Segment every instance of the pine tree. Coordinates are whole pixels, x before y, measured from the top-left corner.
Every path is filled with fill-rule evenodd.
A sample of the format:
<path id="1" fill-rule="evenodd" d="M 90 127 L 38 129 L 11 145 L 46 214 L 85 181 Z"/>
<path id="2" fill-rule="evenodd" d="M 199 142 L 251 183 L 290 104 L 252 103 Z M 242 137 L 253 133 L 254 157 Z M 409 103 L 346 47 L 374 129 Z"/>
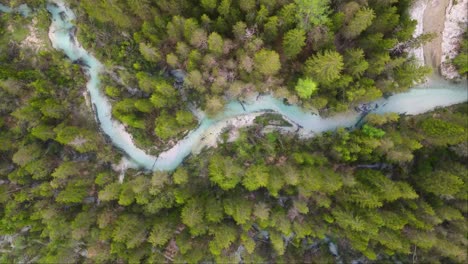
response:
<path id="1" fill-rule="evenodd" d="M 242 225 L 246 224 L 250 219 L 253 208 L 253 204 L 249 201 L 241 197 L 237 197 L 235 198 L 231 198 L 224 200 L 223 204 L 225 213 L 233 217 L 237 224 Z"/>
<path id="2" fill-rule="evenodd" d="M 209 51 L 213 53 L 213 54 L 220 55 L 223 53 L 223 48 L 224 42 L 222 36 L 215 32 L 212 32 L 209 36 L 207 41 Z"/>
<path id="3" fill-rule="evenodd" d="M 168 243 L 171 238 L 172 238 L 174 230 L 174 222 L 167 215 L 165 218 L 161 218 L 156 220 L 154 223 L 152 230 L 148 238 L 148 242 L 150 242 L 153 246 L 157 247 L 161 247 Z"/>
<path id="4" fill-rule="evenodd" d="M 303 99 L 307 99 L 311 97 L 310 96 L 316 92 L 318 88 L 316 83 L 311 79 L 310 78 L 306 78 L 304 79 L 299 79 L 296 86 L 295 85 L 295 89 L 299 97 Z"/>
<path id="5" fill-rule="evenodd" d="M 203 207 L 194 200 L 192 200 L 185 204 L 181 212 L 181 217 L 182 223 L 183 223 L 189 227 L 192 228 L 196 227 L 198 225 L 203 223 Z"/>
<path id="6" fill-rule="evenodd" d="M 281 234 L 277 232 L 273 231 L 271 231 L 269 235 L 270 236 L 270 240 L 273 247 L 273 248 L 277 254 L 282 255 L 285 253 L 285 246 L 283 238 Z"/>
<path id="7" fill-rule="evenodd" d="M 213 241 L 212 239 L 209 243 L 209 247 L 210 251 L 213 255 L 218 256 L 220 255 L 222 250 L 227 248 L 237 239 L 238 233 L 235 227 L 230 225 L 224 225 L 219 225 L 214 227 L 210 229 L 210 234 L 214 236 Z"/>
<path id="8" fill-rule="evenodd" d="M 367 28 L 371 25 L 374 18 L 375 18 L 375 11 L 369 8 L 365 7 L 357 11 L 354 16 L 348 24 L 343 28 L 342 32 L 343 36 L 347 39 L 352 39 L 358 36 Z"/>
<path id="9" fill-rule="evenodd" d="M 291 59 L 296 57 L 301 51 L 305 44 L 306 37 L 305 36 L 305 31 L 302 29 L 293 29 L 291 30 L 290 30 L 284 35 L 283 40 L 283 47 L 284 53 L 287 57 Z"/>
<path id="10" fill-rule="evenodd" d="M 345 67 L 345 71 L 349 73 L 352 76 L 357 77 L 361 77 L 368 68 L 369 64 L 365 59 L 363 50 L 359 48 L 355 49 L 350 49 L 346 51 L 344 58 Z"/>
<path id="11" fill-rule="evenodd" d="M 298 24 L 302 29 L 309 30 L 313 26 L 318 26 L 326 24 L 328 21 L 329 8 L 330 0 L 294 0 L 297 7 L 295 16 Z"/>
<path id="12" fill-rule="evenodd" d="M 266 166 L 262 165 L 255 165 L 248 168 L 243 179 L 242 178 L 242 182 L 245 188 L 250 191 L 256 190 L 261 187 L 265 187 L 268 185 L 269 177 L 268 169 Z"/>
<path id="13" fill-rule="evenodd" d="M 314 79 L 321 83 L 330 83 L 339 78 L 344 66 L 342 55 L 337 52 L 328 50 L 318 54 L 308 59 L 305 64 L 305 73 Z"/>
<path id="14" fill-rule="evenodd" d="M 255 54 L 254 60 L 255 64 L 255 69 L 259 72 L 264 75 L 269 76 L 277 74 L 281 67 L 281 64 L 279 58 L 279 56 L 275 51 L 263 49 L 261 50 Z"/>

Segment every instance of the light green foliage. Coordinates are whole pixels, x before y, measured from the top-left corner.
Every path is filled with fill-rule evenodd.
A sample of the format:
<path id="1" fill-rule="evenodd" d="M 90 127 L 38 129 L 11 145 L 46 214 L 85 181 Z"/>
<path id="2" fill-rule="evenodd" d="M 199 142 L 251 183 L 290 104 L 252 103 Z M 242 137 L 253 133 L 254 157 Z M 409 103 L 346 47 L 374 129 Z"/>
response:
<path id="1" fill-rule="evenodd" d="M 177 68 L 177 67 L 179 63 L 178 57 L 173 53 L 170 53 L 166 55 L 166 63 L 173 68 Z"/>
<path id="2" fill-rule="evenodd" d="M 325 24 L 328 20 L 329 8 L 330 0 L 294 0 L 297 7 L 295 16 L 298 24 L 302 29 L 309 30 L 313 26 L 319 26 Z"/>
<path id="3" fill-rule="evenodd" d="M 284 35 L 283 40 L 283 47 L 285 55 L 289 58 L 294 58 L 300 53 L 302 49 L 305 45 L 305 41 L 306 39 L 305 34 L 306 32 L 302 29 L 294 29 L 290 30 Z"/>
<path id="4" fill-rule="evenodd" d="M 369 124 L 379 126 L 389 123 L 395 122 L 399 120 L 399 116 L 397 113 L 377 114 L 371 113 L 366 116 L 366 120 Z"/>
<path id="5" fill-rule="evenodd" d="M 265 5 L 262 4 L 260 7 L 260 8 L 257 13 L 255 20 L 259 25 L 263 25 L 267 19 L 269 14 L 269 12 Z"/>
<path id="6" fill-rule="evenodd" d="M 66 106 L 64 103 L 60 103 L 54 100 L 48 99 L 46 99 L 44 103 L 40 109 L 41 113 L 46 117 L 48 117 L 58 119 L 62 119 L 66 113 L 67 111 Z"/>
<path id="7" fill-rule="evenodd" d="M 255 165 L 248 168 L 243 179 L 242 180 L 243 185 L 247 190 L 252 191 L 257 189 L 261 187 L 266 187 L 268 184 L 269 177 L 269 173 L 267 167 L 262 165 Z"/>
<path id="8" fill-rule="evenodd" d="M 144 222 L 137 216 L 133 214 L 125 214 L 118 217 L 114 226 L 115 226 L 112 232 L 112 236 L 113 240 L 117 242 L 124 243 L 129 250 L 136 247 L 143 243 L 145 239 L 145 234 L 146 232 Z"/>
<path id="9" fill-rule="evenodd" d="M 170 84 L 166 81 L 161 81 L 156 83 L 155 87 L 155 91 L 150 99 L 155 106 L 155 107 L 160 108 L 164 106 L 173 106 L 177 101 L 178 97 L 178 93 L 176 89 Z M 159 104 L 160 101 L 154 100 L 153 101 L 153 96 L 155 97 L 164 98 L 164 102 L 163 105 Z"/>
<path id="10" fill-rule="evenodd" d="M 271 232 L 270 237 L 271 242 L 274 249 L 279 255 L 283 255 L 285 251 L 285 247 L 283 239 L 280 233 L 276 232 Z"/>
<path id="11" fill-rule="evenodd" d="M 251 12 L 255 8 L 256 2 L 255 0 L 239 0 L 239 6 L 243 11 L 247 12 Z"/>
<path id="12" fill-rule="evenodd" d="M 344 66 L 343 58 L 338 52 L 332 51 L 327 50 L 312 57 L 307 60 L 305 66 L 305 73 L 321 83 L 330 83 L 335 80 L 339 78 L 342 70 Z"/>
<path id="13" fill-rule="evenodd" d="M 224 225 L 217 228 L 216 227 L 212 229 L 212 233 L 214 237 L 213 240 L 211 240 L 209 244 L 209 248 L 211 253 L 216 256 L 220 255 L 222 250 L 227 248 L 236 240 L 237 236 L 237 231 L 235 227 L 231 226 Z"/>
<path id="14" fill-rule="evenodd" d="M 141 112 L 146 113 L 148 113 L 152 111 L 153 109 L 153 105 L 150 100 L 146 99 L 139 99 L 141 100 L 137 100 L 134 104 L 136 109 Z"/>
<path id="15" fill-rule="evenodd" d="M 174 173 L 173 175 L 174 183 L 178 184 L 182 184 L 187 183 L 189 176 L 187 170 L 183 168 L 178 168 Z"/>
<path id="16" fill-rule="evenodd" d="M 209 166 L 209 175 L 211 180 L 218 185 L 224 190 L 232 189 L 240 182 L 242 174 L 242 169 L 235 164 L 232 159 L 228 157 L 224 157 L 217 155 L 211 158 Z"/>
<path id="17" fill-rule="evenodd" d="M 254 240 L 247 235 L 243 233 L 242 235 L 241 233 L 241 240 L 243 244 L 243 245 L 248 253 L 251 254 L 254 252 L 256 244 Z M 260 260 L 259 262 L 261 262 Z"/>
<path id="18" fill-rule="evenodd" d="M 173 235 L 174 228 L 174 224 L 168 216 L 167 218 L 159 219 L 155 222 L 151 232 L 148 239 L 149 242 L 156 247 L 165 245 Z"/>
<path id="19" fill-rule="evenodd" d="M 191 34 L 190 40 L 189 40 L 191 45 L 197 48 L 200 48 L 207 44 L 208 38 L 206 31 L 202 29 L 195 29 Z"/>
<path id="20" fill-rule="evenodd" d="M 213 32 L 209 35 L 208 40 L 208 50 L 217 55 L 221 55 L 223 52 L 223 43 L 224 45 L 223 38 L 218 33 L 214 32 Z"/>
<path id="21" fill-rule="evenodd" d="M 105 186 L 105 188 L 99 192 L 99 199 L 103 201 L 108 201 L 115 200 L 118 198 L 121 188 L 121 187 L 120 183 L 116 182 L 115 182 Z"/>
<path id="22" fill-rule="evenodd" d="M 208 10 L 212 10 L 216 8 L 217 4 L 217 0 L 200 0 L 201 6 L 206 9 Z"/>
<path id="23" fill-rule="evenodd" d="M 255 204 L 255 205 L 253 209 L 253 215 L 258 219 L 261 221 L 266 221 L 269 219 L 270 209 L 267 204 L 266 204 L 262 202 Z"/>
<path id="24" fill-rule="evenodd" d="M 241 197 L 237 197 L 239 198 L 229 199 L 225 200 L 223 204 L 225 213 L 231 216 L 235 220 L 238 225 L 242 225 L 248 223 L 246 222 L 250 220 L 250 216 L 252 212 L 253 206 L 251 202 Z"/>
<path id="25" fill-rule="evenodd" d="M 70 181 L 66 186 L 58 195 L 55 200 L 60 203 L 70 204 L 71 203 L 80 203 L 88 194 L 87 192 L 88 186 L 85 181 L 81 180 L 77 180 L 73 181 Z"/>
<path id="26" fill-rule="evenodd" d="M 271 75 L 275 75 L 280 70 L 281 66 L 280 59 L 279 61 L 279 56 L 275 51 L 263 49 L 258 52 L 255 55 L 254 59 L 255 63 L 255 67 L 258 71 L 264 75 L 268 76 Z"/>
<path id="27" fill-rule="evenodd" d="M 264 26 L 264 30 L 265 38 L 270 41 L 272 41 L 276 38 L 278 34 L 279 18 L 276 16 L 270 16 Z"/>
<path id="28" fill-rule="evenodd" d="M 211 96 L 213 97 L 209 97 L 206 103 L 207 104 L 206 113 L 211 116 L 214 116 L 221 111 L 224 107 L 224 103 L 225 103 L 223 99 L 217 96 Z"/>
<path id="29" fill-rule="evenodd" d="M 210 222 L 216 223 L 220 223 L 223 220 L 224 216 L 224 209 L 222 203 L 218 201 L 213 202 L 207 203 L 205 205 L 205 218 Z"/>
<path id="30" fill-rule="evenodd" d="M 462 75 L 468 73 L 468 62 L 467 64 L 468 58 L 468 53 L 461 53 L 453 60 L 454 66 L 455 64 L 457 68 L 459 73 Z"/>
<path id="31" fill-rule="evenodd" d="M 82 1 L 80 4 L 86 11 L 90 16 L 96 19 L 101 22 L 107 22 L 107 23 L 111 22 L 116 25 L 125 29 L 131 28 L 133 25 L 132 16 L 125 12 L 124 5 L 118 4 L 109 5 L 104 2 Z"/>
<path id="32" fill-rule="evenodd" d="M 369 65 L 369 63 L 365 60 L 364 55 L 364 51 L 361 49 L 351 49 L 346 51 L 344 58 L 345 68 L 346 72 L 353 76 L 359 77 L 368 69 Z"/>
<path id="33" fill-rule="evenodd" d="M 464 183 L 462 179 L 458 176 L 446 171 L 435 171 L 435 172 L 422 176 L 419 183 L 418 183 L 422 188 L 428 192 L 433 193 L 437 195 L 453 195 L 460 191 Z"/>
<path id="34" fill-rule="evenodd" d="M 418 66 L 414 61 L 410 61 L 395 69 L 395 78 L 397 82 L 401 88 L 401 90 L 405 90 L 412 86 L 416 83 L 421 83 L 432 71 L 432 69 L 426 66 L 421 66 L 423 67 Z M 375 73 L 381 72 L 386 64 L 389 60 L 389 58 L 380 57 L 376 60 L 369 64 L 371 69 L 374 65 L 376 68 Z"/>
<path id="35" fill-rule="evenodd" d="M 119 97 L 121 95 L 121 91 L 117 87 L 111 86 L 106 86 L 105 89 L 106 95 L 110 96 L 111 97 Z"/>
<path id="36" fill-rule="evenodd" d="M 442 120 L 434 118 L 427 118 L 421 122 L 421 128 L 424 134 L 428 136 L 428 140 L 431 140 L 434 144 L 438 145 L 455 144 L 459 143 L 466 139 L 466 128 L 463 127 L 455 123 L 449 122 Z"/>
<path id="37" fill-rule="evenodd" d="M 144 72 L 138 72 L 136 75 L 137 81 L 138 79 L 139 88 L 144 91 L 148 93 L 153 92 L 157 82 L 157 79 L 156 79 L 150 75 Z"/>
<path id="38" fill-rule="evenodd" d="M 127 182 L 122 184 L 120 193 L 118 201 L 118 204 L 124 206 L 128 206 L 134 202 L 135 200 L 135 193 L 130 183 Z"/>
<path id="39" fill-rule="evenodd" d="M 55 138 L 56 135 L 54 131 L 53 132 L 53 127 L 41 124 L 31 130 L 31 134 L 36 137 L 44 141 Z"/>
<path id="40" fill-rule="evenodd" d="M 468 33 L 466 32 L 465 31 L 464 37 L 461 43 L 460 48 L 459 54 L 453 59 L 453 63 L 457 68 L 460 75 L 466 75 L 468 72 Z"/>
<path id="41" fill-rule="evenodd" d="M 187 111 L 178 111 L 176 114 L 176 120 L 178 124 L 182 126 L 186 126 L 191 124 L 194 122 L 194 118 L 191 112 Z"/>
<path id="42" fill-rule="evenodd" d="M 70 145 L 78 151 L 82 153 L 97 150 L 96 140 L 95 138 L 95 134 L 88 130 L 82 129 L 72 126 L 65 127 L 58 127 L 54 129 L 57 135 L 56 139 L 59 143 Z"/>
<path id="43" fill-rule="evenodd" d="M 181 212 L 181 221 L 190 228 L 196 227 L 198 225 L 203 223 L 203 208 L 193 200 L 192 200 L 184 206 Z"/>
<path id="44" fill-rule="evenodd" d="M 354 38 L 358 36 L 367 28 L 371 25 L 373 20 L 375 17 L 375 13 L 372 9 L 365 7 L 357 11 L 354 16 L 349 22 L 343 29 L 343 36 L 348 39 L 350 39 Z"/>
<path id="45" fill-rule="evenodd" d="M 151 44 L 141 43 L 139 43 L 139 50 L 143 57 L 148 61 L 156 63 L 161 61 L 161 56 L 157 49 L 151 46 Z"/>
<path id="46" fill-rule="evenodd" d="M 296 20 L 296 9 L 297 7 L 295 3 L 289 3 L 291 4 L 284 5 L 279 12 L 279 18 L 282 23 L 283 25 L 284 23 L 284 27 L 289 29 L 290 28 L 295 24 Z"/>
<path id="47" fill-rule="evenodd" d="M 362 127 L 362 132 L 366 135 L 373 138 L 380 138 L 384 136 L 385 135 L 385 131 L 382 130 L 371 126 L 366 124 Z"/>
<path id="48" fill-rule="evenodd" d="M 221 0 L 219 5 L 217 9 L 221 16 L 222 15 L 224 17 L 228 17 L 230 13 L 231 10 L 232 0 Z"/>
<path id="49" fill-rule="evenodd" d="M 194 35 L 193 34 L 199 30 L 199 25 L 196 19 L 190 18 L 186 19 L 185 19 L 183 23 L 183 35 L 185 39 L 186 42 L 190 42 L 192 39 Z"/>
<path id="50" fill-rule="evenodd" d="M 318 88 L 316 83 L 311 79 L 310 78 L 307 78 L 303 79 L 299 79 L 295 87 L 295 89 L 299 97 L 303 99 L 307 99 L 311 97 L 310 96 L 316 92 Z"/>

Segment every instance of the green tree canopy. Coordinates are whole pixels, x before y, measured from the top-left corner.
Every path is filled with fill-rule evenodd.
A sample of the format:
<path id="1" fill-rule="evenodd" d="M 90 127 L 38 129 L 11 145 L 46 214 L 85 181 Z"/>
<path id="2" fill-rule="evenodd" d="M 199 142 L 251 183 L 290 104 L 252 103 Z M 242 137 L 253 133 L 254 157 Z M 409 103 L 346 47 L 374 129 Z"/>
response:
<path id="1" fill-rule="evenodd" d="M 348 24 L 344 27 L 343 28 L 342 33 L 345 38 L 350 39 L 354 38 L 358 36 L 367 28 L 371 25 L 374 18 L 375 18 L 375 11 L 369 8 L 365 7 L 357 11 L 354 16 Z"/>
<path id="2" fill-rule="evenodd" d="M 339 78 L 344 67 L 343 58 L 339 52 L 333 51 L 328 50 L 318 54 L 311 57 L 306 61 L 305 66 L 305 73 L 321 83 L 330 83 L 335 80 Z"/>
<path id="3" fill-rule="evenodd" d="M 330 11 L 329 8 L 330 0 L 294 0 L 297 7 L 295 16 L 299 26 L 305 30 L 309 30 L 313 26 L 319 26 L 325 24 L 329 20 L 328 15 Z"/>
<path id="4" fill-rule="evenodd" d="M 292 29 L 285 34 L 283 38 L 283 47 L 285 55 L 289 58 L 293 58 L 297 56 L 305 45 L 306 36 L 305 35 L 305 31 L 302 29 Z"/>
<path id="5" fill-rule="evenodd" d="M 268 76 L 275 75 L 280 70 L 281 66 L 280 59 L 279 61 L 279 56 L 275 51 L 263 49 L 258 52 L 255 55 L 254 59 L 255 63 L 255 67 L 258 71 L 264 75 Z"/>
<path id="6" fill-rule="evenodd" d="M 318 88 L 316 83 L 311 79 L 310 78 L 307 78 L 303 79 L 299 79 L 295 87 L 295 89 L 299 97 L 303 99 L 307 99 L 311 97 L 310 96 L 316 92 Z"/>

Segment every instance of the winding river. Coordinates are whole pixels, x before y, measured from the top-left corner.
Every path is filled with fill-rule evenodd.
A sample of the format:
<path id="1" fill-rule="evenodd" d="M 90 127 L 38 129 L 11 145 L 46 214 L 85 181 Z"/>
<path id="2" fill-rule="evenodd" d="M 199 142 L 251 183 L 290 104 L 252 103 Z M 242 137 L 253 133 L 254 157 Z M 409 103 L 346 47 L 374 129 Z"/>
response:
<path id="1" fill-rule="evenodd" d="M 223 112 L 219 113 L 215 118 L 208 118 L 201 115 L 199 126 L 170 149 L 157 156 L 152 156 L 135 146 L 130 135 L 126 131 L 123 125 L 111 118 L 111 105 L 100 89 L 99 73 L 103 71 L 103 65 L 93 56 L 83 49 L 74 35 L 74 13 L 62 3 L 47 5 L 52 17 L 52 21 L 49 31 L 49 37 L 54 48 L 61 50 L 73 61 L 79 60 L 83 63 L 89 79 L 87 87 L 103 132 L 108 135 L 115 146 L 123 150 L 133 165 L 148 170 L 175 170 L 188 155 L 206 145 L 205 139 L 211 135 L 215 136 L 225 127 L 237 120 L 256 116 L 264 112 L 275 112 L 281 114 L 287 120 L 302 127 L 296 131 L 302 136 L 307 137 L 325 131 L 354 125 L 361 116 L 356 112 L 343 113 L 328 118 L 324 118 L 295 106 L 285 105 L 282 101 L 271 96 L 262 96 L 244 104 L 245 110 L 236 100 L 227 104 Z M 372 103 L 380 105 L 374 112 L 379 113 L 393 112 L 411 114 L 417 114 L 429 111 L 437 107 L 447 106 L 467 101 L 468 97 L 466 83 L 454 84 L 438 79 L 433 79 L 422 85 L 411 89 L 407 92 L 394 95 L 386 99 L 381 99 Z"/>

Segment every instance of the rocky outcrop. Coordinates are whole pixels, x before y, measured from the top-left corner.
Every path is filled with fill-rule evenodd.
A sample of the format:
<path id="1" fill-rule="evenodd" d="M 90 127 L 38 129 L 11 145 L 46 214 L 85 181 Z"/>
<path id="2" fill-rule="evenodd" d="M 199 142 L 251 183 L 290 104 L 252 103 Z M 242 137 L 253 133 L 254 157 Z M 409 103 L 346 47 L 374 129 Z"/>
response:
<path id="1" fill-rule="evenodd" d="M 461 78 L 454 65 L 449 62 L 459 54 L 459 47 L 463 37 L 463 33 L 466 31 L 468 23 L 468 0 L 451 0 L 446 12 L 446 16 L 443 34 L 442 37 L 442 56 L 441 73 L 444 78 L 451 80 L 456 80 Z"/>
<path id="2" fill-rule="evenodd" d="M 414 39 L 422 34 L 423 34 L 423 20 L 426 8 L 427 8 L 428 0 L 418 0 L 413 3 L 413 4 L 410 9 L 409 12 L 411 19 L 415 20 L 418 22 L 416 26 L 416 28 L 413 34 Z M 414 49 L 413 49 L 409 51 L 410 55 L 414 56 L 421 65 L 424 65 L 424 51 L 422 45 L 421 47 Z"/>

